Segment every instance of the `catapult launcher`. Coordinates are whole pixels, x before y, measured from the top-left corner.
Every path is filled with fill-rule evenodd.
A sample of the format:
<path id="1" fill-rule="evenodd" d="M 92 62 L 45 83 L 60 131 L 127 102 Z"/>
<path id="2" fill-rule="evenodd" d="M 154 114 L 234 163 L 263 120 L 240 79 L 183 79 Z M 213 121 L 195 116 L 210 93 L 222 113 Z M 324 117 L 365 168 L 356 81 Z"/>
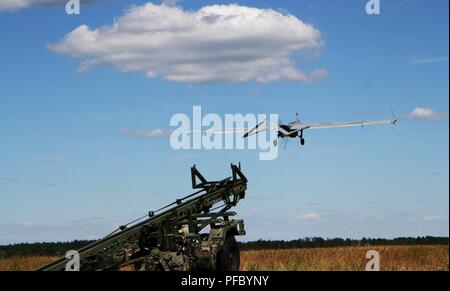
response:
<path id="1" fill-rule="evenodd" d="M 151 211 L 145 216 L 119 228 L 109 235 L 79 250 L 78 249 L 80 271 L 103 271 L 126 270 L 149 271 L 169 271 L 173 270 L 184 271 L 196 270 L 233 271 L 239 270 L 240 263 L 239 248 L 234 236 L 245 235 L 243 220 L 234 220 L 229 218 L 237 214 L 229 210 L 245 197 L 247 185 L 247 179 L 241 171 L 240 165 L 231 164 L 232 176 L 219 181 L 207 181 L 194 165 L 191 169 L 192 187 L 199 190 L 191 194 L 155 211 Z M 70 267 L 71 258 L 62 258 L 38 269 L 40 271 L 63 271 Z"/>

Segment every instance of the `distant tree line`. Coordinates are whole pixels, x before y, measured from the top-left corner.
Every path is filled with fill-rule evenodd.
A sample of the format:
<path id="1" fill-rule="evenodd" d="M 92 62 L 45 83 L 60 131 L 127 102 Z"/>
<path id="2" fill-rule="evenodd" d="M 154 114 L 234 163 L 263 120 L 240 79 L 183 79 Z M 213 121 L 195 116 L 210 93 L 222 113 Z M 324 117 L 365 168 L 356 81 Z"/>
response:
<path id="1" fill-rule="evenodd" d="M 449 237 L 433 237 L 427 236 L 425 237 L 404 237 L 392 239 L 380 239 L 364 238 L 360 240 L 335 238 L 329 239 L 324 239 L 319 237 L 305 238 L 290 241 L 280 240 L 261 240 L 239 243 L 242 250 L 280 249 L 299 248 L 318 248 L 333 247 L 356 246 L 361 246 L 414 245 L 449 245 Z M 0 246 L 0 259 L 17 256 L 64 256 L 68 250 L 77 250 L 95 241 L 91 240 L 76 240 L 71 242 L 28 243 L 23 243 Z"/>
<path id="2" fill-rule="evenodd" d="M 0 246 L 0 259 L 5 258 L 17 256 L 64 256 L 68 250 L 77 250 L 93 242 L 89 240 L 76 240 L 71 242 L 55 242 L 33 243 L 23 243 Z"/>
<path id="3" fill-rule="evenodd" d="M 449 245 L 449 237 L 435 237 L 427 236 L 425 237 L 401 237 L 393 239 L 383 239 L 363 238 L 359 240 L 353 239 L 331 238 L 326 239 L 319 237 L 308 237 L 290 241 L 280 240 L 261 240 L 246 242 L 241 242 L 240 246 L 242 250 L 280 249 L 299 248 L 320 248 L 333 247 L 356 246 L 378 246 L 401 245 Z"/>

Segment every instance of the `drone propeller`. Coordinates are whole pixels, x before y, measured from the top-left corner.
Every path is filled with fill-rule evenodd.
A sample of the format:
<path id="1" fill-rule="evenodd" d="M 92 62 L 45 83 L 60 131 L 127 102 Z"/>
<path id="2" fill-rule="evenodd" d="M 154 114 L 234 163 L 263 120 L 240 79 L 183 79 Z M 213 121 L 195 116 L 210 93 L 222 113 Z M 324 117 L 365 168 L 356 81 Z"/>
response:
<path id="1" fill-rule="evenodd" d="M 396 126 L 395 125 L 397 124 L 398 120 L 395 115 L 394 111 L 391 107 L 392 122 L 392 125 Z"/>
<path id="2" fill-rule="evenodd" d="M 398 121 L 398 120 L 395 115 L 394 111 L 391 107 L 390 111 L 391 109 L 391 114 L 392 118 L 391 125 L 389 126 L 392 132 L 395 132 L 395 127 Z"/>
<path id="3" fill-rule="evenodd" d="M 249 131 L 244 134 L 243 138 L 247 138 L 248 136 L 254 132 L 257 132 L 258 128 L 267 120 L 265 119 L 262 121 L 253 128 L 249 130 Z"/>

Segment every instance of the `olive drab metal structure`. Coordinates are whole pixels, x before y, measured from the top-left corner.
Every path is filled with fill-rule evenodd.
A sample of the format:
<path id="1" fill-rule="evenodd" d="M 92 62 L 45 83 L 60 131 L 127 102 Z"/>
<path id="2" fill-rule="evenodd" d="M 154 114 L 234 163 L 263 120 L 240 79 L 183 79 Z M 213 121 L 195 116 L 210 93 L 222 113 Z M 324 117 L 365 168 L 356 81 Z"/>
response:
<path id="1" fill-rule="evenodd" d="M 194 165 L 191 169 L 192 187 L 199 190 L 164 207 L 155 211 L 151 211 L 144 217 L 121 227 L 106 237 L 78 250 L 80 271 L 108 271 L 121 270 L 154 271 L 166 271 L 177 270 L 181 271 L 200 270 L 237 271 L 240 265 L 239 248 L 234 236 L 246 234 L 243 220 L 234 220 L 229 218 L 237 214 L 229 210 L 245 197 L 247 186 L 247 179 L 241 171 L 240 165 L 231 164 L 232 176 L 219 181 L 207 181 Z M 40 271 L 64 271 L 69 262 L 69 258 L 62 258 L 38 269 Z"/>

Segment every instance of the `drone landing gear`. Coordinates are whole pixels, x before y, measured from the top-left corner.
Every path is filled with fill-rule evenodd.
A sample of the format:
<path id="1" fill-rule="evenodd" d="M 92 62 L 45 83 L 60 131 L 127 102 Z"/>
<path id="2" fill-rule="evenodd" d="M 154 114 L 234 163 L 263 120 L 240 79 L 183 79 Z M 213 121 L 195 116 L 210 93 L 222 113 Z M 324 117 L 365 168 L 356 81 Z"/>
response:
<path id="1" fill-rule="evenodd" d="M 300 144 L 303 146 L 305 143 L 305 139 L 303 137 L 303 131 L 301 131 L 300 134 L 299 139 L 300 137 Z"/>

